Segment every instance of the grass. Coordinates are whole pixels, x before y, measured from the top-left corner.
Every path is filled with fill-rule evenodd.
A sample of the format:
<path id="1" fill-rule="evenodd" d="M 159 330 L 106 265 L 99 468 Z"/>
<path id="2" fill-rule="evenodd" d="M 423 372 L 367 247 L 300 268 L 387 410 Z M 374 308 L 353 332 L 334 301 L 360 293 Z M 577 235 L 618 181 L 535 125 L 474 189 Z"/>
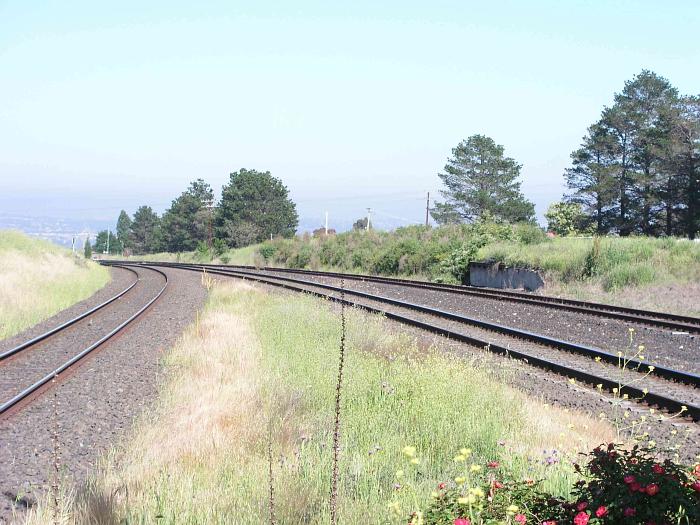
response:
<path id="1" fill-rule="evenodd" d="M 212 259 L 207 257 L 203 257 L 195 251 L 182 252 L 178 253 L 166 252 L 161 252 L 150 254 L 132 256 L 129 258 L 133 260 L 150 261 L 160 261 L 190 263 L 215 263 L 241 265 L 254 265 L 261 262 L 258 253 L 260 245 L 256 244 L 240 248 L 231 249 L 219 256 Z"/>
<path id="2" fill-rule="evenodd" d="M 76 257 L 70 252 L 47 241 L 36 239 L 16 231 L 0 231 L 0 340 L 9 337 L 90 296 L 109 281 L 109 273 L 107 269 L 81 257 Z"/>
<path id="3" fill-rule="evenodd" d="M 144 415 L 120 452 L 109 458 L 89 490 L 73 496 L 72 518 L 80 523 L 89 514 L 109 515 L 112 523 L 173 524 L 217 523 L 256 524 L 268 522 L 268 424 L 272 424 L 272 448 L 274 457 L 275 511 L 279 523 L 328 523 L 334 406 L 340 324 L 337 310 L 325 301 L 304 296 L 268 294 L 241 282 L 215 285 L 201 321 L 189 329 L 166 359 L 168 378 L 155 409 Z M 541 450 L 555 448 L 572 454 L 611 438 L 611 431 L 605 424 L 544 405 L 498 382 L 475 362 L 443 352 L 439 346 L 426 348 L 382 318 L 351 310 L 349 314 L 340 444 L 339 523 L 404 523 L 415 501 L 412 491 L 395 489 L 398 469 L 413 481 L 419 501 L 426 501 L 438 482 L 454 477 L 459 471 L 451 459 L 462 446 L 474 449 L 475 461 L 500 460 L 516 478 L 547 477 L 546 488 L 558 493 L 566 492 L 575 476 L 565 463 L 545 467 Z M 416 467 L 409 466 L 401 452 L 405 445 L 415 446 L 422 462 Z M 396 502 L 406 515 L 397 521 L 388 514 L 388 503 Z M 44 506 L 30 518 L 40 524 Z"/>

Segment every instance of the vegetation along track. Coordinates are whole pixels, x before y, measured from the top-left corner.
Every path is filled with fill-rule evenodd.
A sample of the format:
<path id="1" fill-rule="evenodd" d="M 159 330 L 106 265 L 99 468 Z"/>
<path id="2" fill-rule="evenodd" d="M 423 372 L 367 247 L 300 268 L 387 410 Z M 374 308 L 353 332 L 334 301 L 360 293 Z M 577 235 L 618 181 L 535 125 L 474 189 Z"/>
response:
<path id="1" fill-rule="evenodd" d="M 361 281 L 390 284 L 445 292 L 541 306 L 551 308 L 570 311 L 626 321 L 661 328 L 700 334 L 700 318 L 618 306 L 549 296 L 535 295 L 530 293 L 441 283 L 431 283 L 423 281 L 387 277 L 296 269 L 267 267 L 257 269 L 253 266 L 217 265 L 202 265 L 211 268 L 256 270 L 338 278 Z"/>
<path id="2" fill-rule="evenodd" d="M 474 319 L 463 315 L 397 299 L 345 288 L 344 294 L 361 298 L 362 302 L 344 300 L 346 304 L 384 315 L 388 318 L 412 325 L 477 347 L 525 361 L 530 364 L 607 390 L 620 389 L 619 393 L 672 412 L 684 411 L 696 421 L 700 420 L 700 376 L 694 374 L 633 360 L 628 361 L 624 371 L 619 366 L 619 356 L 599 349 L 541 335 L 536 333 Z M 287 276 L 271 275 L 250 269 L 217 267 L 204 265 L 169 263 L 154 263 L 160 265 L 252 280 L 296 291 L 305 292 L 340 303 L 341 287 Z M 418 316 L 409 314 L 419 312 Z"/>
<path id="3" fill-rule="evenodd" d="M 48 331 L 10 349 L 0 353 L 0 389 L 3 393 L 0 399 L 0 417 L 7 414 L 58 376 L 68 371 L 89 354 L 123 330 L 150 307 L 164 292 L 168 283 L 167 275 L 159 269 L 144 267 L 133 268 L 122 264 L 116 266 L 134 274 L 137 278 L 127 288 L 100 304 Z M 76 353 L 75 347 L 83 348 Z"/>

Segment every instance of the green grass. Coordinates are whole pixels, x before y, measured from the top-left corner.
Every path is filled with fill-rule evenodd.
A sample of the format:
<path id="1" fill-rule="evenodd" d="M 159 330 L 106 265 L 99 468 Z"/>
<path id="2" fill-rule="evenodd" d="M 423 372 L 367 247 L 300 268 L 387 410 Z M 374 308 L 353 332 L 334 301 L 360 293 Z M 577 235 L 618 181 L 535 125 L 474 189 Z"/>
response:
<path id="1" fill-rule="evenodd" d="M 109 273 L 107 269 L 83 258 L 73 256 L 71 252 L 47 241 L 33 238 L 16 231 L 0 231 L 0 340 L 9 337 L 90 296 L 109 281 Z"/>
<path id="2" fill-rule="evenodd" d="M 243 285 L 218 286 L 212 293 L 203 318 L 165 360 L 170 378 L 154 411 L 146 415 L 126 445 L 126 452 L 110 461 L 88 501 L 109 501 L 114 522 L 173 524 L 218 523 L 254 524 L 267 523 L 267 427 L 272 420 L 277 523 L 328 523 L 328 496 L 330 487 L 332 428 L 339 331 L 339 313 L 326 302 L 308 297 L 266 294 Z M 565 494 L 573 478 L 570 465 L 543 466 L 542 448 L 575 449 L 582 434 L 597 434 L 583 425 L 596 423 L 552 408 L 548 409 L 495 380 L 490 373 L 471 362 L 420 345 L 409 336 L 393 330 L 383 318 L 348 311 L 348 346 L 343 404 L 339 501 L 340 523 L 406 523 L 389 516 L 388 503 L 396 501 L 405 514 L 427 500 L 438 483 L 462 474 L 465 465 L 451 461 L 461 446 L 474 449 L 474 463 L 500 459 L 514 478 L 547 477 L 546 488 Z M 421 463 L 412 466 L 400 452 L 405 445 L 415 446 Z M 414 489 L 396 490 L 395 484 L 409 481 Z"/>

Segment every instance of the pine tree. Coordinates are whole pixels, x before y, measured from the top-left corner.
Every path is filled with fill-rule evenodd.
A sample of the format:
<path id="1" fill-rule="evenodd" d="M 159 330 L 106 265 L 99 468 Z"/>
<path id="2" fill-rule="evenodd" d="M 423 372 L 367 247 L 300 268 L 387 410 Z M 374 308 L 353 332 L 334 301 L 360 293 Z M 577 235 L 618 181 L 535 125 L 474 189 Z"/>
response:
<path id="1" fill-rule="evenodd" d="M 129 235 L 131 224 L 131 219 L 125 210 L 121 210 L 117 221 L 116 232 L 116 236 L 121 246 L 122 250 L 126 250 L 130 248 L 130 242 Z"/>
<path id="2" fill-rule="evenodd" d="M 136 211 L 132 222 L 130 228 L 129 240 L 135 254 L 155 253 L 160 247 L 159 217 L 153 211 L 150 206 L 141 206 Z"/>
<path id="3" fill-rule="evenodd" d="M 88 236 L 85 241 L 84 246 L 84 257 L 87 259 L 91 259 L 92 255 L 92 248 L 90 243 L 89 236 Z"/>
<path id="4" fill-rule="evenodd" d="M 445 199 L 445 203 L 436 203 L 431 215 L 439 223 L 473 221 L 489 215 L 496 219 L 510 222 L 531 221 L 534 217 L 534 205 L 522 195 L 519 181 L 521 166 L 514 159 L 504 156 L 504 148 L 494 142 L 491 138 L 481 135 L 473 135 L 452 150 L 452 155 L 445 166 L 443 173 L 438 174 L 447 188 L 441 192 Z"/>

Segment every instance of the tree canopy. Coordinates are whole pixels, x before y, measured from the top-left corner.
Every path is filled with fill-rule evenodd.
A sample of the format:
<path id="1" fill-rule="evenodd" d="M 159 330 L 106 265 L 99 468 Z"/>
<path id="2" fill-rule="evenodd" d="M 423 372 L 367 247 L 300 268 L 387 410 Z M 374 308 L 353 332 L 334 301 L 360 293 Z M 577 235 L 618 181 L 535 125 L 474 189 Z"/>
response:
<path id="1" fill-rule="evenodd" d="M 125 210 L 121 210 L 117 221 L 116 230 L 116 235 L 119 242 L 123 250 L 130 249 L 130 241 L 129 236 L 131 225 L 131 218 Z"/>
<path id="2" fill-rule="evenodd" d="M 281 180 L 272 176 L 269 171 L 261 172 L 254 170 L 240 169 L 239 171 L 231 173 L 229 183 L 223 186 L 221 199 L 217 210 L 215 222 L 218 237 L 225 240 L 230 247 L 239 247 L 259 242 L 272 236 L 293 237 L 298 224 L 298 216 L 295 204 L 290 200 L 288 190 Z"/>
<path id="3" fill-rule="evenodd" d="M 436 202 L 431 214 L 438 223 L 455 223 L 467 221 L 474 221 L 487 215 L 496 219 L 510 222 L 531 221 L 534 217 L 534 205 L 524 197 L 521 192 L 519 180 L 521 167 L 514 159 L 504 156 L 504 148 L 492 139 L 483 135 L 472 135 L 452 150 L 452 154 L 444 168 L 444 172 L 438 174 L 446 189 L 441 192 L 446 202 Z"/>
<path id="4" fill-rule="evenodd" d="M 212 207 L 214 196 L 211 186 L 200 178 L 190 184 L 189 188 L 173 201 L 170 207 L 163 215 L 161 223 L 163 248 L 168 251 L 175 252 L 194 250 L 201 242 L 209 241 L 209 232 L 212 227 L 213 213 Z"/>
<path id="5" fill-rule="evenodd" d="M 615 95 L 612 106 L 604 108 L 600 119 L 590 127 L 579 149 L 572 153 L 572 167 L 566 170 L 565 176 L 569 192 L 567 200 L 581 205 L 589 222 L 599 234 L 614 232 L 624 235 L 635 233 L 650 235 L 686 235 L 692 238 L 697 234 L 700 222 L 700 107 L 697 97 L 681 97 L 668 80 L 650 71 L 645 70 L 624 84 L 623 90 Z"/>
<path id="6" fill-rule="evenodd" d="M 133 220 L 131 224 L 129 237 L 131 246 L 135 254 L 155 253 L 160 247 L 160 230 L 159 232 L 160 222 L 159 217 L 154 213 L 150 206 L 143 206 L 138 208 L 134 215 Z"/>

